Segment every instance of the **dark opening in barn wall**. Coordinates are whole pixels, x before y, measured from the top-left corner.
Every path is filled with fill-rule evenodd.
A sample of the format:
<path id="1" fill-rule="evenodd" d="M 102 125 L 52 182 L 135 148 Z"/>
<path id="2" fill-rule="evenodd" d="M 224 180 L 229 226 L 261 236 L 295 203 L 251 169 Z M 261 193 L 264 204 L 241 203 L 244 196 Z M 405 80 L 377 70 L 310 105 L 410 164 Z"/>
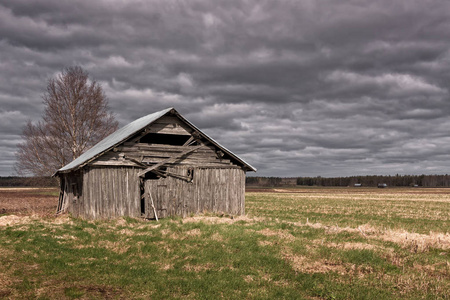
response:
<path id="1" fill-rule="evenodd" d="M 177 146 L 181 146 L 185 144 L 188 140 L 190 137 L 190 135 L 165 134 L 154 133 L 149 133 L 140 139 L 140 143 L 157 144 L 172 145 Z"/>
<path id="2" fill-rule="evenodd" d="M 141 202 L 140 200 L 141 208 L 141 215 L 146 216 L 150 213 L 147 210 L 153 209 L 147 205 L 145 203 L 149 201 L 148 200 L 146 201 L 146 197 L 150 196 L 145 194 L 146 192 L 145 188 L 147 180 L 148 181 L 155 181 L 160 180 L 161 176 L 160 176 L 153 172 L 147 172 L 141 180 Z M 167 167 L 159 167 L 161 168 L 157 169 L 163 173 L 167 171 Z"/>

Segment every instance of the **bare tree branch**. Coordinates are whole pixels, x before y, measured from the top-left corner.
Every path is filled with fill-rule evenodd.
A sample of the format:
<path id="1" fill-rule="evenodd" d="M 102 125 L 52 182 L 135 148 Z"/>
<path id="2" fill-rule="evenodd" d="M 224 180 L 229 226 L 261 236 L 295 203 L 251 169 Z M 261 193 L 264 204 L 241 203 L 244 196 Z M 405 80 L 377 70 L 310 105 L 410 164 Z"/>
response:
<path id="1" fill-rule="evenodd" d="M 23 130 L 22 136 L 25 142 L 18 144 L 16 155 L 16 172 L 21 175 L 32 174 L 36 176 L 47 176 L 52 174 L 57 170 L 79 156 L 98 142 L 117 129 L 118 123 L 113 115 L 109 110 L 107 98 L 100 84 L 89 78 L 89 74 L 79 66 L 66 68 L 58 77 L 48 80 L 47 89 L 42 98 L 45 105 L 43 120 L 35 125 L 29 121 Z"/>

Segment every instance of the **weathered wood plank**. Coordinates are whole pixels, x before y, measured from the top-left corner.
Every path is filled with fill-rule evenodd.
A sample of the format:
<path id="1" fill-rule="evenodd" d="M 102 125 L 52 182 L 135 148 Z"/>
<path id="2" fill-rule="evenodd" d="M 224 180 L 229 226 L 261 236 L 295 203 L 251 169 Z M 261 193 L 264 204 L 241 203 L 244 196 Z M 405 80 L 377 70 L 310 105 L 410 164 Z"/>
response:
<path id="1" fill-rule="evenodd" d="M 141 167 L 138 165 L 130 161 L 116 161 L 113 160 L 109 161 L 96 161 L 90 164 L 90 166 L 120 166 L 137 167 Z"/>
<path id="2" fill-rule="evenodd" d="M 168 124 L 162 123 L 158 123 L 154 122 L 148 130 L 152 133 L 168 134 L 183 135 L 191 135 L 192 131 L 189 128 L 181 126 L 182 125 L 174 123 Z"/>
<path id="3" fill-rule="evenodd" d="M 158 214 L 164 217 L 171 215 L 187 216 L 192 213 L 199 213 L 204 211 L 223 212 L 237 215 L 245 213 L 245 187 L 244 183 L 245 173 L 242 169 L 231 166 L 224 168 L 193 167 L 194 173 L 192 184 L 174 177 L 179 176 L 186 180 L 188 166 L 182 165 L 173 165 L 167 164 L 167 173 L 176 176 L 170 176 L 156 180 L 145 180 L 144 185 L 146 190 L 151 190 Z M 139 217 L 141 213 L 141 203 L 140 180 L 137 175 L 142 168 L 121 166 L 117 168 L 88 167 L 83 173 L 78 182 L 82 189 L 80 193 L 83 200 L 78 206 L 72 205 L 73 214 L 81 217 L 93 219 L 98 217 L 105 218 L 127 215 L 135 217 Z M 146 218 L 155 216 L 149 211 L 151 207 L 148 199 L 144 200 Z M 70 202 L 70 184 L 75 180 L 68 180 L 67 192 L 66 196 Z"/>
<path id="4" fill-rule="evenodd" d="M 141 176 L 145 175 L 148 172 L 159 167 L 164 165 L 164 164 L 173 162 L 187 154 L 199 148 L 203 147 L 203 145 L 201 145 L 199 146 L 193 147 L 193 149 L 191 149 L 184 151 L 169 158 L 155 165 L 144 170 L 139 172 L 138 175 Z"/>
<path id="5" fill-rule="evenodd" d="M 129 152 L 145 150 L 153 151 L 176 152 L 181 152 L 190 149 L 196 146 L 184 146 L 168 145 L 158 144 L 138 143 L 134 143 L 130 145 L 126 142 L 125 145 L 117 147 L 117 152 Z M 197 151 L 200 152 L 208 152 L 215 153 L 215 151 L 213 147 L 212 146 L 208 146 L 204 145 L 206 146 L 200 150 Z"/>

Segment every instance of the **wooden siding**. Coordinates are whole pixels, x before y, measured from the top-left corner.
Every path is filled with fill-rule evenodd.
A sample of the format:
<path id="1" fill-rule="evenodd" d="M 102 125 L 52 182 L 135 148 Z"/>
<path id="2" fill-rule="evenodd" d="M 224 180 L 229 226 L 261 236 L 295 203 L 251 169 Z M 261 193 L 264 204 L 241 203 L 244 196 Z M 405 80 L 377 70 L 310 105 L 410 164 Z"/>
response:
<path id="1" fill-rule="evenodd" d="M 62 175 L 64 182 L 61 205 L 74 216 L 88 219 L 111 218 L 122 216 L 140 217 L 143 212 L 143 217 L 152 218 L 156 217 L 150 204 L 152 198 L 158 217 L 181 216 L 205 212 L 222 212 L 234 215 L 245 214 L 245 172 L 241 163 L 206 140 L 175 116 L 164 116 L 109 151 L 105 153 L 78 171 Z M 193 181 L 189 182 L 188 169 L 193 170 Z"/>
<path id="2" fill-rule="evenodd" d="M 67 210 L 71 212 L 74 211 L 78 211 L 79 204 L 82 199 L 82 184 L 83 186 L 82 179 L 82 171 L 77 171 L 70 174 L 65 174 L 61 179 L 61 184 L 62 194 L 59 201 L 62 203 L 58 203 L 58 213 L 62 212 Z"/>
<path id="3" fill-rule="evenodd" d="M 167 171 L 171 173 L 186 176 L 188 169 L 192 169 L 194 173 L 192 182 L 171 176 L 164 178 L 144 180 L 145 191 L 144 216 L 148 218 L 155 218 L 151 203 L 152 198 L 159 219 L 169 216 L 180 216 L 185 217 L 191 214 L 206 212 L 221 212 L 236 215 L 245 214 L 245 172 L 239 168 L 189 168 L 180 166 L 168 168 Z M 67 209 L 73 216 L 88 219 L 111 218 L 122 216 L 141 217 L 141 191 L 140 180 L 137 174 L 141 169 L 130 167 L 123 167 L 119 168 L 113 167 L 102 168 L 92 167 L 83 170 L 78 177 L 66 176 L 65 200 L 67 204 Z M 78 194 L 73 192 L 72 187 L 78 187 Z M 72 184 L 76 181 L 77 185 Z"/>
<path id="4" fill-rule="evenodd" d="M 67 198 L 68 210 L 74 216 L 88 219 L 105 218 L 111 218 L 121 216 L 139 217 L 141 213 L 140 208 L 140 188 L 139 179 L 137 173 L 140 169 L 131 167 L 109 168 L 88 168 L 83 170 L 82 181 L 82 194 L 76 202 L 70 196 Z"/>
<path id="5" fill-rule="evenodd" d="M 128 157 L 143 163 L 157 163 L 177 153 L 180 153 L 196 146 L 180 146 L 142 143 L 124 143 L 124 144 L 106 153 L 91 163 L 91 165 L 98 166 L 139 166 L 126 158 Z M 226 158 L 218 158 L 213 146 L 209 145 L 210 146 L 205 145 L 205 146 L 190 153 L 177 160 L 175 164 L 171 165 L 192 165 L 225 167 L 228 166 L 237 165 Z"/>
<path id="6" fill-rule="evenodd" d="M 222 212 L 234 215 L 240 215 L 245 213 L 245 173 L 242 169 L 234 168 L 223 169 L 209 168 L 194 168 L 193 181 L 190 183 L 184 180 L 169 176 L 165 178 L 145 180 L 145 217 L 150 218 L 155 218 L 151 205 L 151 199 L 153 199 L 158 218 L 162 218 L 176 215 L 185 217 L 191 214 L 195 214 L 205 212 Z M 166 169 L 168 172 L 186 176 L 188 167 L 175 167 Z"/>
<path id="7" fill-rule="evenodd" d="M 89 164 L 93 166 L 140 166 L 132 160 L 145 164 L 156 164 L 172 156 L 190 149 L 198 145 L 170 145 L 170 139 L 163 144 L 157 143 L 151 143 L 151 138 L 146 140 L 145 136 L 149 134 L 156 134 L 154 138 L 160 134 L 169 135 L 185 136 L 186 141 L 191 135 L 198 136 L 193 130 L 177 117 L 171 116 L 164 116 L 153 123 L 135 136 L 124 142 L 120 145 L 109 151 Z M 189 153 L 170 165 L 205 166 L 212 167 L 241 166 L 235 161 L 231 161 L 229 157 L 222 157 L 215 152 L 218 150 L 214 145 L 206 145 Z M 201 143 L 208 142 L 204 139 Z M 143 140 L 148 142 L 139 142 Z"/>
<path id="8" fill-rule="evenodd" d="M 149 129 L 150 132 L 166 134 L 191 135 L 190 134 L 192 133 L 192 129 L 181 121 L 178 117 L 172 116 L 165 116 L 152 123 L 151 127 Z"/>

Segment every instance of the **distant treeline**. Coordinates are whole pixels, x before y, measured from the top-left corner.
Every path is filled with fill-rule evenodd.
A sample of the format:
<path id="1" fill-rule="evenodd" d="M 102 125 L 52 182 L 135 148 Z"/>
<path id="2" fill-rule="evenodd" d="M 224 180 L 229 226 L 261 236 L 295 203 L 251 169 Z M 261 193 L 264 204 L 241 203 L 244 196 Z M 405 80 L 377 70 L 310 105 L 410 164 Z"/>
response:
<path id="1" fill-rule="evenodd" d="M 369 175 L 365 176 L 335 177 L 328 178 L 320 176 L 316 177 L 246 177 L 246 185 L 259 187 L 294 186 L 355 186 L 355 184 L 362 184 L 360 186 L 375 187 L 379 184 L 385 183 L 388 187 L 391 186 L 403 187 L 410 186 L 433 187 L 450 187 L 450 175 L 397 175 L 391 176 Z M 56 178 L 48 177 L 30 177 L 8 176 L 6 177 L 0 177 L 0 186 L 5 187 L 58 187 L 58 181 Z"/>
<path id="2" fill-rule="evenodd" d="M 246 177 L 246 186 L 292 186 L 296 185 L 305 186 L 355 186 L 355 184 L 370 187 L 375 187 L 379 184 L 385 184 L 388 186 L 404 187 L 409 186 L 434 187 L 450 187 L 450 175 L 403 175 L 385 176 L 375 175 L 327 178 L 318 176 L 319 177 L 293 177 L 289 178 L 273 177 Z"/>
<path id="3" fill-rule="evenodd" d="M 6 177 L 0 177 L 0 186 L 5 187 L 57 187 L 58 185 L 58 181 L 56 178 L 48 177 L 26 177 L 12 176 L 8 176 Z"/>

